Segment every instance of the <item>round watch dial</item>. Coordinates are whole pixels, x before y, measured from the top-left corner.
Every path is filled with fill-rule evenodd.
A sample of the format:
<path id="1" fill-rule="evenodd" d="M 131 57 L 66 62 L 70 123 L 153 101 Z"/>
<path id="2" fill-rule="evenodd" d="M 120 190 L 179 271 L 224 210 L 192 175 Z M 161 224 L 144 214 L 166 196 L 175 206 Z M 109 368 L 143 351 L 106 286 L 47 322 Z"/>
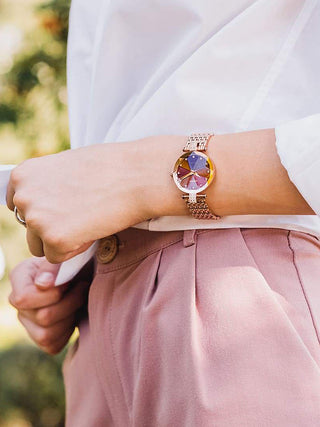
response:
<path id="1" fill-rule="evenodd" d="M 214 177 L 215 170 L 210 158 L 204 153 L 197 151 L 193 151 L 191 152 L 187 152 L 180 156 L 176 162 L 173 173 L 174 180 L 179 189 L 188 193 L 192 192 L 196 193 L 201 191 L 208 187 Z"/>

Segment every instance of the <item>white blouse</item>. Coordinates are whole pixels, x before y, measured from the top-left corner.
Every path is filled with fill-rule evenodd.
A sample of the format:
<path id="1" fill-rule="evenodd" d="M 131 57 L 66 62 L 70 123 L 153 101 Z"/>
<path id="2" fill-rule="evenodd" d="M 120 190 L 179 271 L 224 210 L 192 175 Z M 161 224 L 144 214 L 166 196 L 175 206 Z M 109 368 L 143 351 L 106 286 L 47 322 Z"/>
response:
<path id="1" fill-rule="evenodd" d="M 228 133 L 253 129 L 275 128 L 278 154 L 292 181 L 315 212 L 320 216 L 320 54 L 320 6 L 318 0 L 133 0 L 72 0 L 68 49 L 68 85 L 71 143 L 74 148 L 95 143 L 104 143 L 131 140 L 151 135 L 189 134 L 195 132 Z M 189 216 L 155 218 L 136 226 L 153 230 L 166 230 L 195 228 L 272 227 L 298 230 L 320 235 L 320 220 L 318 216 L 249 215 L 225 217 L 218 221 L 196 220 Z"/>

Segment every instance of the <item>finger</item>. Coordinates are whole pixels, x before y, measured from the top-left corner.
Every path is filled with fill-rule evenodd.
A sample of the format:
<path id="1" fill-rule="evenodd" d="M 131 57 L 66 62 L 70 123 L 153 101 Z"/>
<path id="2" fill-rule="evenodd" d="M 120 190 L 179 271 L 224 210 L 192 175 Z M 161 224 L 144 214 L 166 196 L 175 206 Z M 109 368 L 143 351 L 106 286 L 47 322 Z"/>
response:
<path id="1" fill-rule="evenodd" d="M 49 264 L 45 258 L 31 258 L 24 261 L 12 270 L 10 274 L 10 279 L 12 286 L 12 291 L 9 297 L 9 300 L 12 305 L 18 309 L 31 309 L 43 307 L 54 304 L 60 300 L 63 294 L 63 290 L 56 287 L 50 289 L 44 290 L 33 285 L 36 277 L 37 277 L 36 281 L 40 283 L 40 274 L 46 272 L 51 274 L 55 277 L 59 266 Z"/>
<path id="2" fill-rule="evenodd" d="M 84 282 L 78 284 L 71 289 L 66 293 L 61 301 L 56 304 L 41 308 L 37 310 L 19 310 L 20 314 L 32 321 L 34 323 L 42 327 L 50 327 L 56 324 L 65 319 L 67 319 L 73 314 L 75 315 L 78 310 L 86 303 L 87 299 L 89 284 Z"/>
<path id="3" fill-rule="evenodd" d="M 44 253 L 43 248 L 43 244 L 41 239 L 28 227 L 27 226 L 27 231 L 26 236 L 29 249 L 32 254 L 33 255 L 39 257 L 43 257 Z"/>
<path id="4" fill-rule="evenodd" d="M 43 258 L 43 260 L 39 267 L 36 275 L 34 279 L 34 282 L 36 286 L 40 287 L 40 289 L 50 288 L 51 287 L 55 286 L 55 281 L 58 274 L 60 268 L 60 264 L 55 264 L 49 263 L 46 258 Z"/>
<path id="5" fill-rule="evenodd" d="M 10 272 L 10 279 L 12 286 L 12 292 L 9 297 L 9 300 L 12 305 L 18 309 L 31 309 L 38 308 L 53 304 L 60 300 L 65 290 L 65 288 L 54 287 L 54 283 L 59 267 L 59 266 L 51 264 L 44 258 L 31 258 L 22 262 Z M 46 282 L 46 287 L 38 287 L 34 285 L 35 281 L 42 284 L 41 282 Z M 45 272 L 44 279 L 41 275 Z"/>
<path id="6" fill-rule="evenodd" d="M 10 281 L 12 282 L 16 282 L 19 278 L 23 277 L 25 278 L 25 282 L 32 283 L 33 279 L 35 276 L 39 267 L 40 267 L 42 263 L 45 259 L 44 257 L 40 258 L 33 257 L 26 259 L 18 264 L 10 273 Z"/>
<path id="7" fill-rule="evenodd" d="M 34 284 L 34 279 L 40 266 L 45 262 L 45 258 L 31 258 L 22 262 L 11 271 L 10 275 L 10 279 L 12 287 L 12 291 L 9 297 L 9 300 L 12 305 L 18 309 L 29 309 L 38 308 L 58 302 L 62 295 L 62 290 L 56 287 L 56 288 L 51 289 L 47 292 L 37 288 Z"/>
<path id="8" fill-rule="evenodd" d="M 52 263 L 61 263 L 79 254 L 84 252 L 94 243 L 93 241 L 88 243 L 83 244 L 81 247 L 73 251 L 65 252 L 58 246 L 60 245 L 54 245 L 50 244 L 44 240 L 43 243 L 43 248 L 44 254 L 48 261 Z"/>
<path id="9" fill-rule="evenodd" d="M 42 324 L 44 326 L 48 325 L 52 325 L 66 319 L 73 314 L 75 315 L 77 311 L 87 303 L 88 292 L 89 288 L 89 283 L 85 282 L 81 282 L 72 288 L 65 294 L 63 298 L 59 303 L 43 308 L 39 309 L 36 314 L 36 320 L 38 324 Z"/>
<path id="10" fill-rule="evenodd" d="M 31 286 L 21 287 L 17 287 L 13 290 L 9 296 L 9 301 L 12 306 L 19 310 L 24 310 L 35 309 L 48 306 L 57 303 L 62 298 L 63 294 L 62 290 L 58 287 L 42 290 L 32 284 Z M 24 278 L 22 278 L 20 283 L 23 283 Z"/>
<path id="11" fill-rule="evenodd" d="M 74 327 L 75 321 L 74 314 L 68 318 L 48 328 L 41 327 L 35 324 L 29 319 L 19 313 L 18 316 L 19 320 L 26 330 L 31 339 L 39 346 L 43 348 L 47 348 L 51 346 Z"/>
<path id="12" fill-rule="evenodd" d="M 56 341 L 49 346 L 45 347 L 40 347 L 42 350 L 51 355 L 55 355 L 62 351 L 68 342 L 74 331 L 75 327 L 73 324 L 69 329 L 66 330 L 65 334 L 64 334 Z"/>

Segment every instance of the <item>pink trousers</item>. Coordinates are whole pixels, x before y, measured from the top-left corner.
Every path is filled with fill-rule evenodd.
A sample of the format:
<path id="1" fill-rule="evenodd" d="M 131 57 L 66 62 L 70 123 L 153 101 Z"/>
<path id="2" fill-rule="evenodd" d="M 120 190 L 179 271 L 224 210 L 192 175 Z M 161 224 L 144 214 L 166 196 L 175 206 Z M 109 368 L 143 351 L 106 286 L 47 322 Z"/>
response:
<path id="1" fill-rule="evenodd" d="M 284 427 L 320 427 L 320 241 L 307 233 L 273 229 L 240 229 L 152 232 L 135 229 L 128 229 L 118 233 L 118 252 L 110 263 L 108 253 L 97 265 L 97 271 L 89 294 L 89 319 L 81 322 L 79 342 L 67 355 L 64 367 L 67 404 L 67 427 Z"/>

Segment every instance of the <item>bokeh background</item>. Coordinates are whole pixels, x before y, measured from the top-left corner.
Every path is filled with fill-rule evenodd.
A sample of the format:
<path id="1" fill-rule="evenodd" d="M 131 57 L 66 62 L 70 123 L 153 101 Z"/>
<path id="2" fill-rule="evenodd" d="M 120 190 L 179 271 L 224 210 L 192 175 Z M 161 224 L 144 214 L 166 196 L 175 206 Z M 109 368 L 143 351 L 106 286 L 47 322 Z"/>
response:
<path id="1" fill-rule="evenodd" d="M 66 73 L 66 47 L 68 27 L 69 0 L 0 0 L 0 164 L 16 164 L 27 158 L 53 153 L 69 147 L 67 108 Z M 25 231 L 15 220 L 13 214 L 4 207 L 0 207 L 0 244 L 3 250 L 6 269 L 1 273 L 2 260 L 0 255 L 0 273 L 3 277 L 0 282 L 0 427 L 52 427 L 64 425 L 64 392 L 61 371 L 62 354 L 54 357 L 45 355 L 34 346 L 17 320 L 15 310 L 10 307 L 7 301 L 10 290 L 8 273 L 16 264 L 30 255 L 25 242 Z"/>

